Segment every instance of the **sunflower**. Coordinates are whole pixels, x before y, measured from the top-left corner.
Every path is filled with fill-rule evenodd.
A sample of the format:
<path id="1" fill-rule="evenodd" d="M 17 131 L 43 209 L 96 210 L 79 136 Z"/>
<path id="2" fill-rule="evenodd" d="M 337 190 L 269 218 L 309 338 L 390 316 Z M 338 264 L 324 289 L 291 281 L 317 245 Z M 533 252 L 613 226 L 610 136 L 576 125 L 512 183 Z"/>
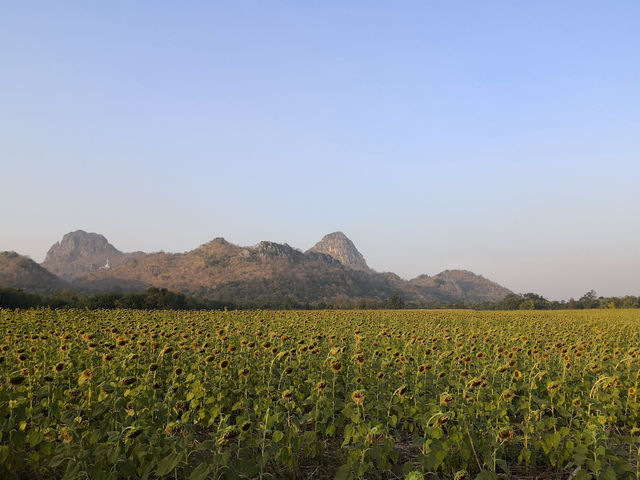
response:
<path id="1" fill-rule="evenodd" d="M 335 374 L 339 373 L 342 369 L 342 363 L 338 360 L 332 360 L 330 364 L 331 369 Z"/>
<path id="2" fill-rule="evenodd" d="M 498 434 L 498 437 L 500 441 L 505 441 L 514 437 L 515 436 L 515 432 L 511 429 L 503 429 L 505 430 L 501 430 Z"/>
<path id="3" fill-rule="evenodd" d="M 354 391 L 352 395 L 352 399 L 355 404 L 359 406 L 361 406 L 364 404 L 365 396 L 363 392 L 361 391 Z"/>
<path id="4" fill-rule="evenodd" d="M 132 440 L 138 437 L 139 436 L 143 433 L 143 429 L 141 428 L 134 428 L 126 435 L 126 439 L 128 440 Z"/>
<path id="5" fill-rule="evenodd" d="M 22 384 L 26 379 L 27 378 L 21 375 L 16 375 L 18 376 L 11 377 L 9 380 L 10 385 L 12 386 L 16 386 Z"/>
<path id="6" fill-rule="evenodd" d="M 441 406 L 445 406 L 453 402 L 455 398 L 448 393 L 446 392 L 440 395 L 440 404 Z"/>
<path id="7" fill-rule="evenodd" d="M 511 391 L 504 391 L 502 395 L 503 400 L 510 402 L 515 396 L 515 394 Z"/>
<path id="8" fill-rule="evenodd" d="M 407 385 L 402 385 L 402 386 L 396 389 L 394 393 L 396 395 L 401 398 L 402 398 L 405 393 L 406 393 L 408 389 Z"/>
<path id="9" fill-rule="evenodd" d="M 556 382 L 550 382 L 547 386 L 547 390 L 551 393 L 553 392 L 560 387 L 560 384 Z"/>
<path id="10" fill-rule="evenodd" d="M 436 421 L 436 426 L 439 426 L 444 424 L 450 420 L 450 416 L 446 415 L 441 415 Z"/>
<path id="11" fill-rule="evenodd" d="M 219 368 L 222 370 L 226 370 L 229 365 L 229 362 L 226 358 L 219 363 Z"/>
<path id="12" fill-rule="evenodd" d="M 522 377 L 522 372 L 519 370 L 515 370 L 513 374 L 513 376 L 515 380 L 520 380 Z"/>

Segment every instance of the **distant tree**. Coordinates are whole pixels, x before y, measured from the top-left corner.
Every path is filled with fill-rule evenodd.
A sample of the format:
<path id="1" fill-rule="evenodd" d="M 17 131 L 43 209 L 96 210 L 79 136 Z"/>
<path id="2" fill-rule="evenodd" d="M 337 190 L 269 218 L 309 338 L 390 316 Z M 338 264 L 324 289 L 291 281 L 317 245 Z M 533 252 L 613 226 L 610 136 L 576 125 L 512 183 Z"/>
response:
<path id="1" fill-rule="evenodd" d="M 405 301 L 402 299 L 398 293 L 395 293 L 388 299 L 387 303 L 390 309 L 403 309 L 405 305 Z"/>
<path id="2" fill-rule="evenodd" d="M 584 309 L 596 308 L 600 307 L 596 292 L 592 289 L 586 293 L 579 299 L 577 303 L 577 307 Z"/>
<path id="3" fill-rule="evenodd" d="M 535 309 L 535 305 L 534 300 L 530 299 L 529 299 L 520 303 L 519 308 L 519 310 L 533 310 Z"/>
<path id="4" fill-rule="evenodd" d="M 49 303 L 51 307 L 55 308 L 68 307 L 72 307 L 77 305 L 79 299 L 77 295 L 74 291 L 70 290 L 64 290 L 59 292 L 58 292 L 49 298 Z"/>

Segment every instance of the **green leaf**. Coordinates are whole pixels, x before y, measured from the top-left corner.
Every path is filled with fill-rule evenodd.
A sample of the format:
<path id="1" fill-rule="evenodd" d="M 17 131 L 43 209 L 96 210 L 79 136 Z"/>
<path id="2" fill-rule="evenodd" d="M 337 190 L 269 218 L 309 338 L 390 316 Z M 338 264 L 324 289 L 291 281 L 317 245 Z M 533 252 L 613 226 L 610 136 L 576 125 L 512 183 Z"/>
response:
<path id="1" fill-rule="evenodd" d="M 413 472 L 409 472 L 405 477 L 405 480 L 424 480 L 424 475 L 419 471 L 411 471 Z"/>
<path id="2" fill-rule="evenodd" d="M 201 464 L 193 470 L 189 477 L 189 480 L 203 480 L 207 479 L 211 471 L 211 467 L 207 464 Z"/>
<path id="3" fill-rule="evenodd" d="M 275 443 L 279 443 L 284 437 L 284 433 L 281 431 L 277 430 L 273 433 L 272 438 L 272 439 Z"/>
<path id="4" fill-rule="evenodd" d="M 350 470 L 349 465 L 345 464 L 341 466 L 340 466 L 336 472 L 335 480 L 348 480 L 352 478 L 352 476 Z"/>
<path id="5" fill-rule="evenodd" d="M 156 476 L 163 476 L 168 474 L 176 468 L 179 463 L 179 456 L 176 454 L 171 454 L 161 460 L 158 464 L 156 471 Z"/>
<path id="6" fill-rule="evenodd" d="M 4 465 L 8 458 L 10 453 L 8 445 L 1 445 L 0 448 L 0 464 Z"/>
<path id="7" fill-rule="evenodd" d="M 40 431 L 32 430 L 27 435 L 29 443 L 32 448 L 36 446 L 40 443 L 41 443 L 44 438 L 44 436 Z"/>
<path id="8" fill-rule="evenodd" d="M 611 467 L 606 467 L 599 476 L 598 478 L 604 480 L 616 480 L 617 476 L 615 472 Z"/>
<path id="9" fill-rule="evenodd" d="M 498 480 L 498 476 L 495 472 L 485 471 L 481 471 L 475 478 L 475 480 Z"/>
<path id="10" fill-rule="evenodd" d="M 398 419 L 396 415 L 395 414 L 390 417 L 390 424 L 393 428 L 394 427 L 397 425 Z"/>

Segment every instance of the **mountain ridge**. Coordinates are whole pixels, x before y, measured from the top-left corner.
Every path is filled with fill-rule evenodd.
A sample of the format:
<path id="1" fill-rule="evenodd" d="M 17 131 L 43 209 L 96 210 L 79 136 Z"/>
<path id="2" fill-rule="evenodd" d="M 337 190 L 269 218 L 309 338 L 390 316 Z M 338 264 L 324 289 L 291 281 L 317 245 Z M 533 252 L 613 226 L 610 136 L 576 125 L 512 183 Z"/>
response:
<path id="1" fill-rule="evenodd" d="M 408 281 L 391 272 L 377 272 L 369 268 L 364 257 L 343 232 L 336 232 L 326 235 L 310 249 L 303 251 L 284 243 L 263 241 L 252 247 L 239 246 L 218 237 L 192 250 L 181 253 L 166 253 L 122 252 L 109 243 L 103 235 L 78 230 L 67 234 L 50 248 L 41 266 L 60 278 L 62 282 L 80 293 L 137 292 L 152 286 L 182 292 L 202 299 L 241 302 L 273 302 L 288 297 L 300 302 L 332 301 L 339 298 L 381 300 L 397 294 L 409 302 L 478 302 L 502 300 L 511 291 L 483 277 L 464 270 L 447 270 L 433 276 L 422 275 Z"/>

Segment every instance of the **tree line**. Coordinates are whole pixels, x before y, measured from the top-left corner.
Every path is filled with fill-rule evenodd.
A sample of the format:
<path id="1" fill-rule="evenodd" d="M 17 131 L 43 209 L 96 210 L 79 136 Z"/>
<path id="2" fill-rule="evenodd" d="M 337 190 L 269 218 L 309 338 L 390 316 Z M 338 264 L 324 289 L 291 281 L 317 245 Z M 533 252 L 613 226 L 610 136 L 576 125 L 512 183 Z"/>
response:
<path id="1" fill-rule="evenodd" d="M 475 305 L 475 309 L 494 310 L 551 310 L 574 309 L 595 309 L 618 308 L 640 308 L 640 297 L 630 295 L 622 297 L 608 297 L 598 296 L 594 290 L 590 290 L 577 300 L 572 298 L 567 301 L 551 301 L 546 299 L 542 296 L 534 293 L 518 294 L 511 294 L 500 301 Z"/>
<path id="2" fill-rule="evenodd" d="M 353 299 L 343 296 L 328 300 L 309 302 L 302 302 L 291 296 L 285 296 L 276 300 L 246 301 L 238 302 L 230 300 L 206 300 L 161 288 L 152 287 L 141 293 L 105 293 L 89 295 L 80 295 L 70 290 L 62 291 L 50 296 L 43 296 L 8 287 L 0 287 L 0 308 L 19 309 L 39 307 L 62 308 L 113 309 L 118 308 L 180 310 L 207 310 L 264 309 L 293 310 L 355 309 L 460 309 L 495 310 L 546 310 L 612 308 L 640 308 L 640 297 L 633 296 L 615 297 L 599 297 L 592 289 L 577 300 L 571 299 L 567 301 L 550 301 L 535 293 L 517 294 L 510 294 L 501 301 L 467 304 L 461 301 L 449 302 L 438 301 L 422 302 L 407 302 L 397 293 L 381 300 L 369 299 Z"/>

